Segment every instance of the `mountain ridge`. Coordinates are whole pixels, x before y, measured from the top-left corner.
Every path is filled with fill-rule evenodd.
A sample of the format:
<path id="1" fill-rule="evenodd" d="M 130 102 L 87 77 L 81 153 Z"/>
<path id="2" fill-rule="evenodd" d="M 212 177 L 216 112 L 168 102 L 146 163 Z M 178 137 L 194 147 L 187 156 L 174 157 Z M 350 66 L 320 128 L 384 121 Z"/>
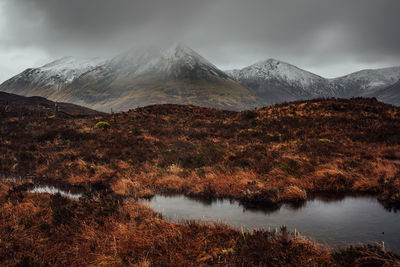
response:
<path id="1" fill-rule="evenodd" d="M 29 96 L 42 96 L 54 101 L 69 102 L 107 112 L 112 111 L 123 111 L 137 107 L 155 104 L 188 104 L 232 110 L 243 110 L 282 102 L 320 98 L 346 98 L 362 96 L 379 96 L 378 91 L 390 86 L 400 79 L 400 67 L 358 71 L 338 78 L 328 79 L 280 60 L 269 58 L 243 68 L 224 72 L 192 49 L 182 44 L 176 44 L 167 48 L 150 47 L 130 50 L 109 59 L 82 59 L 70 57 L 64 57 L 38 68 L 26 70 L 1 84 L 0 91 Z M 384 99 L 399 99 L 395 96 L 390 97 L 386 91 Z M 391 93 L 396 95 L 400 93 L 392 90 Z M 400 100 L 394 103 L 400 106 Z"/>
<path id="2" fill-rule="evenodd" d="M 180 44 L 166 49 L 148 48 L 144 50 L 128 51 L 108 60 L 76 70 L 73 63 L 69 69 L 74 74 L 72 79 L 62 79 L 65 83 L 55 87 L 51 79 L 42 79 L 42 72 L 47 71 L 45 76 L 54 77 L 64 76 L 51 74 L 56 71 L 46 69 L 52 67 L 51 63 L 40 68 L 31 70 L 32 74 L 24 72 L 14 77 L 0 85 L 0 90 L 25 95 L 40 95 L 55 101 L 69 102 L 103 111 L 124 111 L 132 108 L 154 104 L 190 104 L 225 109 L 240 110 L 260 106 L 255 96 L 247 89 L 237 83 L 224 72 L 190 48 Z"/>
<path id="3" fill-rule="evenodd" d="M 268 59 L 240 69 L 232 70 L 227 72 L 231 77 L 258 96 L 260 100 L 264 105 L 268 105 L 288 101 L 303 100 L 324 97 L 346 98 L 364 96 L 371 96 L 373 92 L 377 91 L 391 85 L 400 79 L 400 67 L 392 67 L 380 69 L 375 69 L 363 70 L 339 77 L 329 79 L 299 68 L 291 64 L 274 59 Z"/>

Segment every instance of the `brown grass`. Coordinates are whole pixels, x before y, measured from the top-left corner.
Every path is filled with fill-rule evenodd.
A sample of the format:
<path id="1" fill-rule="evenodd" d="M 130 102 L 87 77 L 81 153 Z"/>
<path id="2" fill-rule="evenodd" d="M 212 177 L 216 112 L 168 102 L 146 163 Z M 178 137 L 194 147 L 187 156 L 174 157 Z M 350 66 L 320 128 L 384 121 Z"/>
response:
<path id="1" fill-rule="evenodd" d="M 400 127 L 399 108 L 383 104 L 371 99 L 336 100 L 332 99 L 289 103 L 258 110 L 238 113 L 190 106 L 166 105 L 152 106 L 112 115 L 71 119 L 59 117 L 49 119 L 48 115 L 30 110 L 21 118 L 21 111 L 1 113 L 0 170 L 4 176 L 30 176 L 67 181 L 73 184 L 106 183 L 118 193 L 131 196 L 147 195 L 156 192 L 179 192 L 193 195 L 213 197 L 230 197 L 250 201 L 280 202 L 305 199 L 309 193 L 325 191 L 336 192 L 373 192 L 394 204 L 400 200 L 396 178 L 400 169 L 400 136 L 397 131 Z M 92 128 L 99 121 L 110 122 L 111 128 L 102 130 Z M 395 186 L 395 190 L 390 189 L 389 184 Z"/>
<path id="2" fill-rule="evenodd" d="M 295 238 L 284 229 L 277 234 L 260 231 L 243 234 L 223 225 L 205 225 L 190 221 L 183 225 L 175 225 L 165 221 L 149 209 L 133 201 L 122 203 L 120 197 L 147 197 L 159 193 L 179 193 L 208 197 L 229 197 L 250 202 L 263 202 L 302 201 L 316 192 L 374 192 L 387 205 L 398 205 L 400 201 L 400 143 L 400 109 L 371 99 L 336 100 L 331 99 L 289 103 L 241 113 L 189 106 L 161 105 L 142 108 L 119 114 L 76 118 L 51 116 L 44 111 L 14 107 L 6 110 L 0 105 L 0 174 L 2 178 L 21 177 L 32 182 L 44 180 L 79 186 L 91 186 L 102 189 L 98 201 L 88 200 L 79 203 L 48 196 L 23 193 L 0 181 L 0 265 L 87 265 L 180 266 L 205 265 L 238 266 L 248 265 L 295 266 L 335 266 L 369 265 L 393 266 L 399 264 L 396 256 L 377 247 L 358 247 L 332 251 L 299 237 Z M 100 130 L 92 128 L 99 121 L 108 121 L 112 128 Z"/>
<path id="3" fill-rule="evenodd" d="M 242 233 L 223 225 L 198 223 L 189 221 L 182 225 L 173 224 L 163 220 L 150 209 L 136 202 L 119 202 L 110 195 L 102 195 L 98 201 L 90 200 L 76 202 L 56 196 L 23 193 L 23 199 L 1 199 L 0 214 L 0 266 L 39 266 L 46 265 L 63 266 L 67 265 L 80 266 L 203 266 L 207 265 L 230 266 L 348 266 L 355 264 L 377 264 L 377 266 L 394 266 L 400 263 L 396 256 L 377 247 L 358 247 L 335 250 L 328 249 L 299 236 L 295 236 L 283 227 L 278 233 L 259 231 L 248 233 Z M 58 210 L 64 211 L 61 215 Z"/>

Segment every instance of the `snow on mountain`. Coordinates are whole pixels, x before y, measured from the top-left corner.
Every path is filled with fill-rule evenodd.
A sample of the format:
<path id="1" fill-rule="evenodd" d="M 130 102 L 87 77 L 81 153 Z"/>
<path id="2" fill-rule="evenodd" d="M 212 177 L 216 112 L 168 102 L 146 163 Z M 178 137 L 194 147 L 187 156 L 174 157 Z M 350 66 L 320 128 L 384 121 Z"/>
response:
<path id="1" fill-rule="evenodd" d="M 323 95 L 333 96 L 333 92 L 330 90 L 328 82 L 326 79 L 310 72 L 303 70 L 292 65 L 275 59 L 269 59 L 257 63 L 239 70 L 226 71 L 229 75 L 241 84 L 253 91 L 256 95 L 262 99 L 263 103 L 270 104 L 284 101 L 288 101 L 301 99 L 314 98 Z"/>
<path id="2" fill-rule="evenodd" d="M 375 97 L 379 100 L 383 102 L 395 105 L 400 106 L 400 79 L 399 77 L 399 81 L 389 86 L 382 89 L 377 90 L 366 96 L 370 97 Z"/>
<path id="3" fill-rule="evenodd" d="M 94 58 L 90 59 L 84 58 L 64 57 L 62 58 L 47 64 L 37 69 L 38 73 L 37 77 L 40 79 L 46 79 L 63 84 L 64 83 L 69 83 L 84 73 L 94 68 L 105 61 L 99 58 Z"/>
<path id="4" fill-rule="evenodd" d="M 110 61 L 111 68 L 119 70 L 119 76 L 129 75 L 133 75 L 137 76 L 149 74 L 161 73 L 164 75 L 177 77 L 182 74 L 182 72 L 192 71 L 196 69 L 207 72 L 208 74 L 228 78 L 228 76 L 211 63 L 189 47 L 181 44 L 177 44 L 165 49 L 150 47 L 143 49 L 138 49 L 132 50 L 117 56 Z"/>
<path id="5" fill-rule="evenodd" d="M 273 59 L 267 59 L 269 60 L 262 61 L 241 70 L 234 70 L 229 73 L 236 79 L 261 78 L 266 80 L 269 79 L 274 78 L 274 79 L 278 78 L 285 81 L 299 84 L 305 88 L 313 84 L 317 80 L 323 80 L 323 78 L 319 76 L 309 72 L 300 69 L 294 66 L 284 62 Z"/>
<path id="6" fill-rule="evenodd" d="M 362 70 L 345 76 L 333 79 L 330 79 L 331 86 L 343 97 L 362 96 L 368 95 L 376 91 L 389 86 L 397 82 L 400 78 L 400 67 L 390 67 L 392 68 L 374 69 Z"/>
<path id="7" fill-rule="evenodd" d="M 190 48 L 180 43 L 167 48 L 147 47 L 140 49 L 133 49 L 108 60 L 65 57 L 38 68 L 28 69 L 0 85 L 0 91 L 29 96 L 41 96 L 56 101 L 65 101 L 103 110 L 125 110 L 130 108 L 149 104 L 168 103 L 194 104 L 238 110 L 288 101 L 303 100 L 321 97 L 334 97 L 347 98 L 355 96 L 372 96 L 376 92 L 393 84 L 400 79 L 400 67 L 372 70 L 364 70 L 334 79 L 327 79 L 284 62 L 274 59 L 269 59 L 238 70 L 223 72 L 209 61 Z M 390 90 L 391 94 L 397 94 L 397 90 Z"/>
<path id="8" fill-rule="evenodd" d="M 93 69 L 102 64 L 105 61 L 98 58 L 91 59 L 68 57 L 63 57 L 63 58 L 56 60 L 41 67 L 28 69 L 6 81 L 0 85 L 0 91 L 18 94 L 25 96 L 36 96 L 49 97 L 54 92 L 66 87 L 68 85 L 81 75 Z"/>
<path id="9" fill-rule="evenodd" d="M 39 95 L 54 101 L 68 102 L 86 106 L 99 110 L 108 111 L 115 111 L 126 110 L 136 107 L 164 103 L 189 104 L 226 109 L 240 110 L 260 106 L 253 94 L 192 49 L 183 45 L 175 45 L 165 49 L 150 47 L 139 49 L 133 49 L 106 61 L 95 62 L 91 61 L 78 61 L 72 58 L 65 58 L 48 64 L 38 69 L 30 69 L 15 77 L 11 81 L 0 86 L 0 90 L 25 95 Z"/>
<path id="10" fill-rule="evenodd" d="M 257 63 L 239 70 L 226 71 L 230 76 L 256 94 L 262 100 L 264 104 L 270 104 L 279 102 L 324 97 L 332 97 L 347 98 L 357 96 L 369 96 L 374 92 L 393 84 L 400 79 L 400 67 L 371 70 L 364 70 L 341 77 L 333 79 L 327 79 L 294 66 L 274 59 L 270 59 Z"/>

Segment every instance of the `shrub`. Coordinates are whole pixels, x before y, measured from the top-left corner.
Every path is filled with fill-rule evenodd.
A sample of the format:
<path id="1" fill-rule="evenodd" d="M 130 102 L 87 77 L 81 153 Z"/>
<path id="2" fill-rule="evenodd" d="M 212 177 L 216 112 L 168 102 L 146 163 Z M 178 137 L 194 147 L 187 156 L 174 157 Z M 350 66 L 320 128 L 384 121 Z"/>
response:
<path id="1" fill-rule="evenodd" d="M 112 128 L 111 127 L 111 126 L 108 122 L 102 121 L 98 122 L 97 122 L 95 126 L 94 127 L 94 128 L 103 130 L 106 129 Z"/>
<path id="2" fill-rule="evenodd" d="M 324 143 L 333 143 L 335 142 L 329 139 L 323 138 L 322 138 L 318 140 L 319 142 Z"/>

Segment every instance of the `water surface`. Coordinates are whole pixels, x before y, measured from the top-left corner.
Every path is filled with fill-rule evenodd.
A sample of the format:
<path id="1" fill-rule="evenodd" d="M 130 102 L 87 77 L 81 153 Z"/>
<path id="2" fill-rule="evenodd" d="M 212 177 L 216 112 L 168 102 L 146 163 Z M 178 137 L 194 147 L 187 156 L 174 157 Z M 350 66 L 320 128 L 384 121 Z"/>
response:
<path id="1" fill-rule="evenodd" d="M 299 232 L 303 235 L 311 238 L 316 241 L 332 246 L 360 243 L 385 243 L 385 247 L 389 248 L 400 255 L 400 213 L 386 209 L 373 197 L 348 196 L 341 199 L 317 198 L 307 201 L 302 205 L 295 206 L 287 204 L 276 207 L 245 207 L 235 201 L 228 200 L 204 201 L 195 200 L 182 195 L 174 196 L 165 196 L 157 195 L 150 200 L 142 200 L 147 203 L 155 210 L 163 214 L 165 218 L 173 222 L 178 222 L 183 219 L 191 219 L 222 222 L 227 223 L 234 227 L 247 230 L 258 229 L 275 229 L 285 224 L 290 230 Z"/>
<path id="2" fill-rule="evenodd" d="M 37 185 L 27 191 L 27 192 L 32 193 L 44 193 L 53 194 L 53 195 L 58 193 L 63 196 L 74 200 L 79 200 L 83 195 L 80 193 L 75 192 L 71 190 L 64 190 L 59 188 L 55 186 L 49 185 Z"/>

